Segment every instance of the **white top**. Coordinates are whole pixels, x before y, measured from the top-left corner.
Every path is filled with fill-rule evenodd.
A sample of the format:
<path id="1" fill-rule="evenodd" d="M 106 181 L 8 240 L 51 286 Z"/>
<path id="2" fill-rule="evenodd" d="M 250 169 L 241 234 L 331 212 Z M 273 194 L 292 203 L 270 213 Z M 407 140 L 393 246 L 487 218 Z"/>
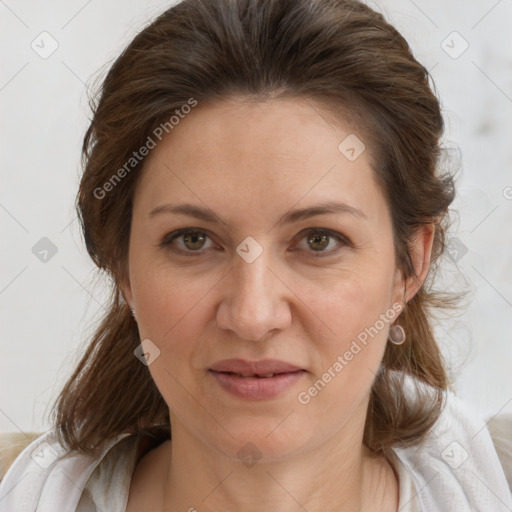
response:
<path id="1" fill-rule="evenodd" d="M 419 446 L 394 449 L 397 459 L 394 464 L 399 480 L 399 512 L 512 512 L 512 496 L 488 431 L 483 421 L 477 418 L 452 394 L 448 392 L 445 409 L 434 428 Z M 137 462 L 138 447 L 135 436 L 123 435 L 111 442 L 97 458 L 66 451 L 56 440 L 54 431 L 50 431 L 32 442 L 17 458 L 0 484 L 0 512 L 125 512 L 133 473 Z"/>

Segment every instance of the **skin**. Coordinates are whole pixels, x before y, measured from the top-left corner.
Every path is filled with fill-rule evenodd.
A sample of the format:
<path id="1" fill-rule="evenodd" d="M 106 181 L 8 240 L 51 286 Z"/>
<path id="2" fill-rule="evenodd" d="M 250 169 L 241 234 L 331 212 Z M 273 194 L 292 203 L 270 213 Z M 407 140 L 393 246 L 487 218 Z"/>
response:
<path id="1" fill-rule="evenodd" d="M 196 106 L 149 155 L 135 194 L 129 251 L 129 281 L 122 285 L 124 296 L 136 313 L 141 340 L 150 339 L 161 353 L 148 368 L 170 411 L 172 439 L 145 455 L 135 468 L 127 510 L 259 511 L 264 510 L 297 511 L 302 506 L 309 511 L 396 511 L 398 507 L 398 483 L 390 462 L 372 456 L 361 443 L 369 394 L 387 342 L 389 323 L 306 405 L 300 403 L 296 395 L 312 386 L 362 332 L 395 304 L 411 300 L 428 273 L 434 226 L 421 227 L 410 251 L 418 277 L 404 280 L 395 260 L 389 207 L 373 173 L 370 146 L 354 161 L 348 160 L 337 147 L 351 132 L 365 139 L 342 119 L 330 120 L 320 105 L 296 99 L 255 102 L 234 97 L 221 103 Z M 215 362 L 228 358 L 258 359 L 273 358 L 289 362 L 307 370 L 293 388 L 272 399 L 259 401 L 237 398 L 223 390 L 207 370 Z M 343 202 L 364 212 L 364 217 L 346 213 L 323 214 L 280 226 L 276 221 L 288 211 L 329 201 Z M 164 203 L 187 203 L 212 209 L 220 220 L 216 223 L 174 213 L 148 214 Z M 195 228 L 207 234 L 204 245 L 177 238 L 170 245 L 160 246 L 169 234 L 181 228 Z M 249 264 L 235 250 L 250 235 L 264 249 L 261 255 Z M 326 247 L 308 241 L 308 229 L 326 228 L 349 239 L 345 243 L 331 236 Z M 248 468 L 236 455 L 248 441 L 258 448 L 261 458 Z"/>

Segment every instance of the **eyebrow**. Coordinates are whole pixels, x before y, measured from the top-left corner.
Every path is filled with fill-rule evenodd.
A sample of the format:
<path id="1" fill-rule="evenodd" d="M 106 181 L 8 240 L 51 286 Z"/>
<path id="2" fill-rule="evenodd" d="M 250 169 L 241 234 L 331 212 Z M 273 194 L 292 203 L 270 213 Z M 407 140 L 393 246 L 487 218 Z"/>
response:
<path id="1" fill-rule="evenodd" d="M 368 218 L 362 210 L 341 202 L 327 202 L 304 208 L 292 210 L 284 214 L 275 225 L 280 225 L 289 224 L 312 217 L 321 215 L 341 213 L 348 214 L 367 220 Z M 224 223 L 220 217 L 210 208 L 186 203 L 175 204 L 167 203 L 156 207 L 149 212 L 149 219 L 161 214 L 174 214 L 191 216 L 206 222 L 217 223 Z"/>

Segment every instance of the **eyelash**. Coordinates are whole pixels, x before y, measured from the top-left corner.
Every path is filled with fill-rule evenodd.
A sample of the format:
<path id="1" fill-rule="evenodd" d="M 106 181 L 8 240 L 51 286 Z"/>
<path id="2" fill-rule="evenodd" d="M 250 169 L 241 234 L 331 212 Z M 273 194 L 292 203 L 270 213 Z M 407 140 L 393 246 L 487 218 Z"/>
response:
<path id="1" fill-rule="evenodd" d="M 196 251 L 174 248 L 170 247 L 173 241 L 186 234 L 204 234 L 208 239 L 212 240 L 204 230 L 193 228 L 184 228 L 167 234 L 159 245 L 162 247 L 178 252 L 186 256 L 190 256 L 194 257 L 201 256 L 206 250 L 199 249 Z M 335 239 L 343 246 L 353 247 L 353 246 L 349 239 L 337 232 L 323 228 L 309 228 L 300 232 L 300 241 L 310 234 L 318 234 L 327 236 L 331 239 Z M 339 251 L 342 247 L 336 247 L 327 251 L 305 251 L 311 253 L 315 257 L 325 257 L 330 256 Z"/>

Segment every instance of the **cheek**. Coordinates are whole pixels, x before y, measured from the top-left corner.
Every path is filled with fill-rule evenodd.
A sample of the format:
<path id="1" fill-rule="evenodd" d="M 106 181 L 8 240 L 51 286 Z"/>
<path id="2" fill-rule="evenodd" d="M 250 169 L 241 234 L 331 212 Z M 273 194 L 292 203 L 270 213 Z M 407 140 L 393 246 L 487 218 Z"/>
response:
<path id="1" fill-rule="evenodd" d="M 190 396 L 188 390 L 195 388 L 191 381 L 200 376 L 196 365 L 197 354 L 206 351 L 204 331 L 208 321 L 208 291 L 212 286 L 207 278 L 199 280 L 191 280 L 190 276 L 184 277 L 183 273 L 172 271 L 162 271 L 154 267 L 137 280 L 138 284 L 135 288 L 137 315 L 137 322 L 141 339 L 149 339 L 159 348 L 159 356 L 149 367 L 152 378 L 167 404 L 174 410 L 184 411 L 190 408 Z M 199 415 L 201 410 L 194 411 Z"/>
<path id="2" fill-rule="evenodd" d="M 147 243 L 134 241 L 130 262 L 130 278 L 139 327 L 142 336 L 164 342 L 169 337 L 185 322 L 192 328 L 197 324 L 188 320 L 195 314 L 195 307 L 208 299 L 208 292 L 213 289 L 222 276 L 219 272 L 190 272 L 195 263 L 181 265 L 171 265 L 164 252 L 146 249 Z"/>
<path id="3" fill-rule="evenodd" d="M 365 274 L 346 274 L 338 277 L 324 293 L 315 292 L 312 303 L 320 318 L 329 328 L 328 335 L 322 337 L 314 336 L 318 358 L 314 378 L 322 381 L 317 387 L 321 392 L 322 398 L 317 401 L 317 405 L 326 404 L 334 400 L 340 405 L 340 412 L 356 402 L 368 393 L 383 356 L 387 340 L 387 329 L 393 318 L 390 313 L 388 319 L 385 315 L 391 311 L 395 315 L 390 303 L 391 291 L 390 280 L 383 274 L 374 274 L 369 272 Z M 326 383 L 325 392 L 322 382 Z"/>
<path id="4" fill-rule="evenodd" d="M 218 272 L 204 272 L 196 276 L 188 272 L 154 261 L 145 263 L 141 261 L 139 266 L 133 265 L 132 287 L 137 315 L 137 322 L 141 339 L 149 339 L 160 349 L 161 359 L 155 362 L 155 368 L 150 368 L 151 372 L 155 372 L 165 364 L 165 370 L 182 381 L 190 371 L 192 364 L 197 366 L 194 354 L 204 352 L 208 339 L 204 332 L 211 322 L 211 297 L 215 295 L 216 287 L 222 286 L 222 274 Z"/>
<path id="5" fill-rule="evenodd" d="M 355 338 L 362 332 L 374 325 L 381 315 L 390 308 L 391 288 L 391 280 L 387 278 L 387 274 L 380 272 L 373 273 L 369 272 L 346 272 L 329 281 L 331 285 L 322 290 L 316 289 L 311 289 L 312 302 L 321 319 L 326 323 L 332 332 L 329 338 L 332 342 L 334 348 L 343 348 L 346 343 Z"/>

